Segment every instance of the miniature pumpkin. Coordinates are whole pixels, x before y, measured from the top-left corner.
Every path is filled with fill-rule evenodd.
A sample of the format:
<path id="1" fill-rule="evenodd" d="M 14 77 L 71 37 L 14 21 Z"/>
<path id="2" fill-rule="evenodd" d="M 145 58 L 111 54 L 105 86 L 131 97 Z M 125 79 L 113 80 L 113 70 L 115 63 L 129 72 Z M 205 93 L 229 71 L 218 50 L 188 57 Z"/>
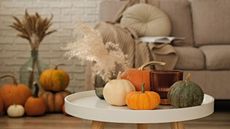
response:
<path id="1" fill-rule="evenodd" d="M 34 96 L 29 97 L 26 102 L 25 105 L 25 111 L 28 116 L 39 116 L 45 114 L 46 110 L 46 106 L 45 101 L 43 98 L 39 98 L 38 95 L 39 88 L 38 87 L 37 83 L 34 83 L 35 91 L 33 95 Z"/>
<path id="2" fill-rule="evenodd" d="M 105 86 L 103 90 L 103 95 L 105 99 L 106 102 L 112 105 L 119 106 L 121 106 L 126 105 L 125 98 L 128 93 L 132 91 L 135 91 L 135 88 L 130 81 L 123 79 L 119 79 L 119 75 L 118 74 L 118 79 L 110 80 Z"/>
<path id="3" fill-rule="evenodd" d="M 190 75 L 189 73 L 184 81 L 178 81 L 173 84 L 170 88 L 169 92 L 168 93 L 168 98 L 171 104 L 172 105 L 179 108 L 186 107 L 197 106 L 202 104 L 204 96 L 204 94 L 202 90 L 199 85 L 198 85 L 190 80 Z"/>
<path id="4" fill-rule="evenodd" d="M 63 91 L 54 93 L 47 91 L 43 91 L 39 93 L 39 96 L 45 100 L 46 105 L 47 109 L 46 112 L 51 112 L 49 113 L 56 112 L 61 112 L 63 111 L 62 108 L 64 104 L 64 98 L 71 93 L 68 91 Z"/>
<path id="5" fill-rule="evenodd" d="M 7 77 L 9 77 L 13 79 L 13 84 L 5 84 L 1 87 L 0 92 L 1 95 L 4 103 L 5 109 L 6 109 L 11 105 L 16 104 L 23 105 L 23 107 L 26 101 L 32 94 L 31 90 L 25 85 L 23 84 L 18 84 L 15 77 L 11 75 L 6 75 L 1 77 L 0 78 L 1 79 Z"/>
<path id="6" fill-rule="evenodd" d="M 4 114 L 4 105 L 3 101 L 1 97 L 1 94 L 0 97 L 0 116 Z"/>
<path id="7" fill-rule="evenodd" d="M 7 110 L 7 113 L 9 117 L 22 117 L 23 116 L 25 111 L 23 106 L 21 105 L 10 105 Z"/>
<path id="8" fill-rule="evenodd" d="M 58 67 L 59 65 L 63 65 L 64 64 L 61 64 L 57 65 L 56 65 L 54 69 L 50 69 L 46 70 L 43 72 L 42 73 L 39 80 L 40 84 L 43 89 L 48 91 L 52 91 L 56 92 L 65 90 L 69 83 L 69 75 L 63 70 L 58 69 Z"/>
<path id="9" fill-rule="evenodd" d="M 148 91 L 150 90 L 150 70 L 144 69 L 146 67 L 150 65 L 157 65 L 155 64 L 161 65 L 165 65 L 165 63 L 164 62 L 152 61 L 147 63 L 142 65 L 142 66 L 137 69 L 129 69 L 122 73 L 121 77 L 122 79 L 126 79 L 130 81 L 135 87 L 137 91 L 141 91 L 141 86 L 144 82 L 145 86 L 145 90 Z"/>
<path id="10" fill-rule="evenodd" d="M 160 95 L 158 93 L 151 91 L 145 91 L 144 88 L 144 83 L 142 86 L 142 91 L 136 91 L 128 93 L 126 97 L 126 103 L 128 107 L 128 108 L 136 110 L 151 110 L 156 108 L 160 103 Z"/>

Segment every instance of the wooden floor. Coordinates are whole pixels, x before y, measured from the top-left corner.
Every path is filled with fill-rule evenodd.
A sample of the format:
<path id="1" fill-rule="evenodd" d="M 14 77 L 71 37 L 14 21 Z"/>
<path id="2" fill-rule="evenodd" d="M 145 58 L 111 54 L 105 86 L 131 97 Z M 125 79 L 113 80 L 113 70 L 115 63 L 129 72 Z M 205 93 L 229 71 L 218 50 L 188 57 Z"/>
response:
<path id="1" fill-rule="evenodd" d="M 0 129 L 90 129 L 90 127 L 91 121 L 81 119 L 63 115 L 61 114 L 50 114 L 45 116 L 39 117 L 34 117 L 14 118 L 8 118 L 7 116 L 3 117 L 0 117 Z M 230 112 L 215 112 L 215 113 L 211 115 L 208 117 L 197 120 L 195 120 L 184 122 L 185 124 L 185 128 L 188 129 L 230 129 Z M 106 129 L 136 129 L 136 126 L 133 124 L 122 124 L 106 123 L 105 128 Z M 151 124 L 148 129 L 170 129 L 170 128 L 169 124 Z"/>

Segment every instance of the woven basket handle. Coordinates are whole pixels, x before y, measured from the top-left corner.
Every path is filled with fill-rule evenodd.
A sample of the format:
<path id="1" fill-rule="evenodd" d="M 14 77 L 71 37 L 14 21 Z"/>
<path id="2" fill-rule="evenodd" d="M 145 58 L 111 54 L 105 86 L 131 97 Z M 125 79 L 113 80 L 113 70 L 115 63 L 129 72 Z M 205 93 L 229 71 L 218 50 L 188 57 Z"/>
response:
<path id="1" fill-rule="evenodd" d="M 137 69 L 142 70 L 146 67 L 152 65 L 162 65 L 162 66 L 166 64 L 165 62 L 155 61 L 152 61 L 148 62 L 144 64 Z"/>

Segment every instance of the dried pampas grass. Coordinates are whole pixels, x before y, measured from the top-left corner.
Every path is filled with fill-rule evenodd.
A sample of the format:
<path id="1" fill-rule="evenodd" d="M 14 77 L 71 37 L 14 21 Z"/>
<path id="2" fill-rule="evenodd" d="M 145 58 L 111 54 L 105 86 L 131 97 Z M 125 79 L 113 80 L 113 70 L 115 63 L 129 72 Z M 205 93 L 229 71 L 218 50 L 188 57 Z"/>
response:
<path id="1" fill-rule="evenodd" d="M 75 41 L 68 44 L 65 48 L 66 51 L 65 56 L 66 56 L 70 58 L 77 57 L 80 59 L 89 61 L 93 63 L 92 69 L 94 73 L 99 75 L 106 81 L 110 80 L 110 79 L 115 77 L 119 71 L 124 71 L 127 67 L 127 56 L 123 53 L 118 44 L 115 44 L 111 42 L 103 43 L 103 41 L 102 37 L 99 32 L 90 26 L 84 23 L 78 23 L 74 32 L 75 32 L 75 37 L 76 37 Z"/>

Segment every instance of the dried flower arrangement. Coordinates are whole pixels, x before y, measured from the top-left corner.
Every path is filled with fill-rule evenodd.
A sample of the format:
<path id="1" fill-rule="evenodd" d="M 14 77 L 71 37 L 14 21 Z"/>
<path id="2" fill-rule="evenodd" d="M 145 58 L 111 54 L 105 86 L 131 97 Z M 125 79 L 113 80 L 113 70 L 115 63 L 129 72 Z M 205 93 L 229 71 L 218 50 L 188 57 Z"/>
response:
<path id="1" fill-rule="evenodd" d="M 38 58 L 38 52 L 39 46 L 44 38 L 48 35 L 52 34 L 53 33 L 57 31 L 55 30 L 51 30 L 49 31 L 50 26 L 53 24 L 51 22 L 53 17 L 52 15 L 49 19 L 47 18 L 42 18 L 37 12 L 33 15 L 29 15 L 26 9 L 25 14 L 21 21 L 20 19 L 14 16 L 13 15 L 14 20 L 15 20 L 12 25 L 9 26 L 20 32 L 16 35 L 24 39 L 28 40 L 31 47 L 31 49 L 32 63 L 28 63 L 33 65 L 26 68 L 29 72 L 28 82 L 26 82 L 31 89 L 34 78 L 35 67 L 38 67 L 38 69 L 39 75 L 42 71 L 41 68 L 39 68 L 39 62 L 37 58 Z M 20 80 L 22 81 L 21 77 L 22 78 L 25 78 L 25 75 L 20 75 Z"/>
<path id="2" fill-rule="evenodd" d="M 75 33 L 76 40 L 73 42 L 69 43 L 65 49 L 68 51 L 64 54 L 70 58 L 74 57 L 78 57 L 80 59 L 89 61 L 93 63 L 92 70 L 94 75 L 99 75 L 106 81 L 110 80 L 112 78 L 116 77 L 116 76 L 119 71 L 123 71 L 128 67 L 127 62 L 127 57 L 122 51 L 119 47 L 119 45 L 111 42 L 104 43 L 102 37 L 99 32 L 90 26 L 84 23 L 79 23 L 75 29 L 74 33 Z"/>
<path id="3" fill-rule="evenodd" d="M 42 18 L 36 11 L 35 15 L 29 15 L 26 9 L 24 17 L 21 21 L 16 17 L 14 15 L 13 17 L 15 21 L 10 27 L 14 28 L 15 30 L 19 31 L 19 34 L 16 36 L 18 36 L 27 40 L 28 40 L 30 45 L 32 49 L 38 49 L 40 44 L 44 38 L 45 37 L 48 35 L 53 33 L 57 31 L 55 30 L 48 31 L 48 30 L 52 24 L 51 21 L 53 17 L 52 15 L 49 19 L 45 18 Z"/>

